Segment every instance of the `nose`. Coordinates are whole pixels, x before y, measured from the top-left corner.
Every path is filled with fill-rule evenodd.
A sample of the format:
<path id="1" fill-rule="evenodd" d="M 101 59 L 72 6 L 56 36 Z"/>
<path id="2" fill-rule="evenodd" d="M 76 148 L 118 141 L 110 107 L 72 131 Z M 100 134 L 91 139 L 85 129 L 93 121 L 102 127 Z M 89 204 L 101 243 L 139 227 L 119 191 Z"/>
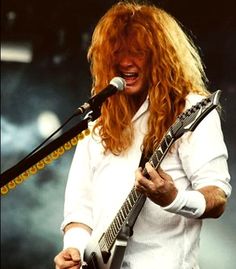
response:
<path id="1" fill-rule="evenodd" d="M 120 67 L 129 67 L 133 65 L 133 60 L 132 56 L 128 55 L 128 53 L 120 55 L 119 59 L 119 63 Z"/>

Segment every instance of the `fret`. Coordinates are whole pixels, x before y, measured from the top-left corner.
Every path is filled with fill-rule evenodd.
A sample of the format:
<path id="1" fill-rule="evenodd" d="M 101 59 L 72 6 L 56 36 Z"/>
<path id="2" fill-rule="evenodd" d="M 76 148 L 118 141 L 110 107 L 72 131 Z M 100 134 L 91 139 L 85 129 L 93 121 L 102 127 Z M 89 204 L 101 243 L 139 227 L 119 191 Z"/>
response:
<path id="1" fill-rule="evenodd" d="M 132 194 L 133 190 L 132 188 L 130 195 L 129 196 L 129 197 L 133 207 L 134 203 L 135 205 L 135 200 Z"/>
<path id="2" fill-rule="evenodd" d="M 137 193 L 137 192 L 133 187 L 133 192 L 135 200 L 135 204 L 136 202 L 139 197 L 139 193 Z"/>
<path id="3" fill-rule="evenodd" d="M 115 238 L 114 240 L 109 242 L 108 245 L 108 249 L 110 250 L 113 244 L 114 241 L 115 243 Z"/>
<path id="4" fill-rule="evenodd" d="M 151 159 L 150 158 L 149 162 L 153 167 L 155 166 L 154 155 L 153 155 Z M 144 173 L 146 174 L 147 172 Z M 146 171 L 146 169 L 144 170 Z"/>
<path id="5" fill-rule="evenodd" d="M 135 200 L 135 204 L 139 196 L 139 194 L 135 189 L 134 187 L 133 190 L 133 195 Z"/>
<path id="6" fill-rule="evenodd" d="M 158 162 L 159 162 L 159 158 L 157 154 L 153 154 L 152 159 L 152 160 L 148 162 L 152 163 L 150 164 L 155 167 Z"/>
<path id="7" fill-rule="evenodd" d="M 113 238 L 115 234 L 116 236 L 117 230 L 116 232 L 116 228 L 114 224 L 115 223 L 112 223 L 110 228 L 112 236 Z"/>
<path id="8" fill-rule="evenodd" d="M 109 246 L 111 242 L 111 240 L 110 229 L 108 229 L 105 235 L 105 238 L 107 246 L 109 247 Z"/>
<path id="9" fill-rule="evenodd" d="M 131 212 L 129 211 L 133 208 L 129 206 L 131 205 L 129 204 L 128 201 L 126 201 L 126 207 L 129 213 Z"/>
<path id="10" fill-rule="evenodd" d="M 115 232 L 113 224 L 111 228 L 112 240 L 116 237 L 116 230 Z"/>
<path id="11" fill-rule="evenodd" d="M 119 212 L 118 217 L 121 223 L 121 227 L 124 221 L 122 217 L 121 212 Z"/>
<path id="12" fill-rule="evenodd" d="M 126 200 L 125 204 L 126 214 L 126 217 L 130 212 L 130 208 L 128 202 Z"/>
<path id="13" fill-rule="evenodd" d="M 120 224 L 118 218 L 116 217 L 113 222 L 114 222 L 114 223 L 118 230 L 120 226 Z"/>
<path id="14" fill-rule="evenodd" d="M 125 216 L 126 218 L 127 216 L 129 213 L 129 212 L 126 206 L 126 202 L 123 207 L 124 212 Z"/>
<path id="15" fill-rule="evenodd" d="M 122 223 L 123 223 L 125 219 L 124 218 L 123 214 L 122 213 L 122 208 L 119 213 L 119 218 L 120 218 Z"/>
<path id="16" fill-rule="evenodd" d="M 173 138 L 171 134 L 171 132 L 170 132 L 166 135 L 165 139 L 168 144 L 168 145 L 172 144 L 173 140 L 172 141 Z"/>
<path id="17" fill-rule="evenodd" d="M 167 142 L 166 137 L 163 142 L 164 148 L 165 149 L 162 148 L 163 153 L 166 153 L 170 147 L 172 143 L 168 143 L 168 140 Z"/>
<path id="18" fill-rule="evenodd" d="M 163 139 L 165 144 L 167 148 L 168 149 L 171 141 L 169 141 L 168 136 L 165 136 L 164 139 Z M 165 149 L 165 151 L 166 151 L 166 150 Z"/>
<path id="19" fill-rule="evenodd" d="M 163 151 L 161 152 L 165 152 L 167 150 L 167 146 L 165 142 L 165 138 L 164 140 L 162 140 L 160 147 L 160 149 Z"/>
<path id="20" fill-rule="evenodd" d="M 157 150 L 157 152 L 156 150 L 154 154 L 157 156 L 158 160 L 159 161 L 160 161 L 163 155 L 163 152 L 161 150 Z"/>
<path id="21" fill-rule="evenodd" d="M 132 208 L 132 204 L 130 200 L 130 197 L 128 195 L 127 202 L 128 207 L 129 205 L 129 210 L 133 209 Z"/>
<path id="22" fill-rule="evenodd" d="M 124 209 L 122 205 L 121 214 L 123 218 L 123 222 L 124 221 L 126 217 L 124 213 Z"/>
<path id="23" fill-rule="evenodd" d="M 162 160 L 163 153 L 159 150 L 158 150 L 153 153 L 155 154 L 153 154 L 151 159 L 154 161 L 151 163 L 153 167 L 157 167 L 157 166 L 160 162 L 161 158 Z"/>
<path id="24" fill-rule="evenodd" d="M 114 232 L 114 229 L 113 231 L 110 227 L 109 231 L 108 235 L 109 233 L 108 240 L 109 238 L 108 242 L 107 246 L 108 244 L 108 249 L 110 249 L 110 248 L 113 244 L 118 234 Z"/>
<path id="25" fill-rule="evenodd" d="M 116 218 L 115 218 L 113 222 L 116 229 L 117 234 L 118 233 L 120 228 L 120 226 Z"/>
<path id="26" fill-rule="evenodd" d="M 116 218 L 120 227 L 122 226 L 122 219 L 121 221 L 118 214 L 116 217 Z"/>
<path id="27" fill-rule="evenodd" d="M 111 244 L 113 241 L 115 237 L 114 230 L 112 228 L 111 226 L 109 230 L 110 230 L 110 234 L 109 232 L 110 236 L 110 240 L 109 243 Z"/>

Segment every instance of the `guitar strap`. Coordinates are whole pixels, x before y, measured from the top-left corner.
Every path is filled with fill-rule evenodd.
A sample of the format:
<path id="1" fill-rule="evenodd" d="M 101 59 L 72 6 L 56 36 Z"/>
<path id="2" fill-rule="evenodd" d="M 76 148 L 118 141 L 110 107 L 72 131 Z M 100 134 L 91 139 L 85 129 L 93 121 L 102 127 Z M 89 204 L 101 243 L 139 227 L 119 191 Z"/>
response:
<path id="1" fill-rule="evenodd" d="M 130 230 L 129 231 L 129 236 L 132 236 L 133 232 L 133 227 L 143 206 L 146 200 L 146 196 L 142 194 L 139 199 L 136 203 L 135 206 L 130 215 L 128 218 L 126 225 L 126 229 Z M 149 158 L 150 157 L 145 156 L 145 155 L 142 151 L 142 155 L 140 160 L 139 167 L 145 168 L 144 167 L 146 162 L 148 162 Z"/>

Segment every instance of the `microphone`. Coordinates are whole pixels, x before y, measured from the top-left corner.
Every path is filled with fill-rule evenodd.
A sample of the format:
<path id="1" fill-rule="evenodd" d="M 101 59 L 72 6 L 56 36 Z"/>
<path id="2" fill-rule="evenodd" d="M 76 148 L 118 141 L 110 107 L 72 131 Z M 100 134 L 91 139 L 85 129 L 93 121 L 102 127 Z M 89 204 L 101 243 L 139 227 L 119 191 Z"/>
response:
<path id="1" fill-rule="evenodd" d="M 87 109 L 94 109 L 99 108 L 104 101 L 110 96 L 114 94 L 118 91 L 122 91 L 125 87 L 126 83 L 124 79 L 120 77 L 114 77 L 110 82 L 108 86 L 96 95 L 92 97 L 86 102 L 83 105 L 76 109 L 75 115 L 76 114 L 80 114 L 84 113 Z"/>

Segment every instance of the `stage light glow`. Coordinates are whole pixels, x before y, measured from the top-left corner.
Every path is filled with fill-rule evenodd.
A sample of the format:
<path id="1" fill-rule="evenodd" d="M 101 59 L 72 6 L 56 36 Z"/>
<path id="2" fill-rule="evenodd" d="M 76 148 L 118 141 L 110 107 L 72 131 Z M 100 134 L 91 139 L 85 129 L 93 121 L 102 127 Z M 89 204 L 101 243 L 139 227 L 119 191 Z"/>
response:
<path id="1" fill-rule="evenodd" d="M 42 137 L 46 138 L 48 137 L 56 130 L 60 127 L 60 122 L 57 116 L 54 112 L 50 111 L 44 111 L 39 115 L 37 120 L 38 126 L 39 131 L 42 136 Z M 60 133 L 59 131 L 55 136 L 55 137 L 59 135 Z"/>
<path id="2" fill-rule="evenodd" d="M 32 45 L 28 42 L 2 42 L 1 45 L 1 61 L 14 62 L 30 63 L 32 60 L 33 56 L 32 49 Z"/>

